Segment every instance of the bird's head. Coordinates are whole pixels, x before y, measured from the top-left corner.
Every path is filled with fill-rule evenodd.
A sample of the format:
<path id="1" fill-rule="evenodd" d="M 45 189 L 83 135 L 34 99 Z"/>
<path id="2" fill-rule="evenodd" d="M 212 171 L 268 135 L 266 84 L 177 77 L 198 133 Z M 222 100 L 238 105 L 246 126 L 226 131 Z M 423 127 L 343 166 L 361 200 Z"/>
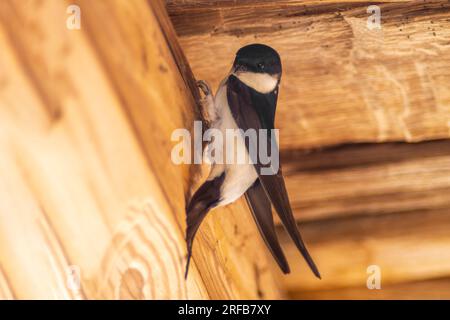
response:
<path id="1" fill-rule="evenodd" d="M 280 57 L 276 50 L 266 45 L 260 44 L 252 44 L 243 47 L 237 51 L 233 66 L 232 73 L 247 85 L 262 93 L 266 93 L 275 89 L 278 84 L 281 77 L 282 69 Z"/>

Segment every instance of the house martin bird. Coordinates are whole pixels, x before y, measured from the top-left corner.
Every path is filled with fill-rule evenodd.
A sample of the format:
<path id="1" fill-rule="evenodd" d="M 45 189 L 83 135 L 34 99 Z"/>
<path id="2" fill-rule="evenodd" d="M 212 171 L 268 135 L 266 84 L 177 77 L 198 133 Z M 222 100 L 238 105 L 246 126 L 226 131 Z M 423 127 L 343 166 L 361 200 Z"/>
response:
<path id="1" fill-rule="evenodd" d="M 280 268 L 285 274 L 290 272 L 289 266 L 277 238 L 272 213 L 272 204 L 282 223 L 298 249 L 315 275 L 320 278 L 319 272 L 302 239 L 293 215 L 281 170 L 279 166 L 270 174 L 263 174 L 262 170 L 265 166 L 259 158 L 259 157 L 248 163 L 212 163 L 211 171 L 207 179 L 194 194 L 187 206 L 187 221 L 186 239 L 188 252 L 185 277 L 187 277 L 194 237 L 201 223 L 209 211 L 216 207 L 230 204 L 245 194 L 250 209 L 263 239 Z M 212 128 L 219 130 L 226 137 L 226 129 L 256 130 L 265 129 L 269 131 L 274 129 L 274 120 L 282 68 L 280 56 L 273 48 L 262 44 L 252 44 L 241 48 L 237 53 L 230 72 L 221 83 L 215 96 L 212 95 L 210 88 L 206 82 L 199 81 L 198 85 L 205 95 L 204 104 Z M 232 142 L 236 144 L 236 151 L 242 151 L 249 155 L 250 143 L 243 136 Z M 270 146 L 277 146 L 271 135 L 267 135 L 265 142 Z"/>

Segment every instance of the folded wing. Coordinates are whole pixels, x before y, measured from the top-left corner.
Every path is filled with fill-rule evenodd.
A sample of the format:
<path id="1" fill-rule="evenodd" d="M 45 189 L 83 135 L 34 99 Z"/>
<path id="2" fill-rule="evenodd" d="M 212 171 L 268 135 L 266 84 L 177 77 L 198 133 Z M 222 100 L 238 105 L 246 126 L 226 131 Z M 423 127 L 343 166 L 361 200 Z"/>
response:
<path id="1" fill-rule="evenodd" d="M 278 87 L 272 93 L 266 94 L 262 94 L 250 88 L 244 84 L 232 74 L 227 81 L 227 97 L 231 112 L 239 128 L 245 131 L 249 129 L 267 129 L 269 130 L 274 128 L 274 118 L 276 107 Z M 261 169 L 265 167 L 257 156 L 257 159 L 253 159 L 260 183 L 275 209 L 288 233 L 312 270 L 315 275 L 320 278 L 319 272 L 303 241 L 299 232 L 291 209 L 287 192 L 282 174 L 281 165 L 278 170 L 273 169 L 273 174 L 269 175 L 261 174 Z M 271 134 L 267 134 L 267 146 L 277 147 L 276 141 L 272 141 Z M 249 144 L 257 142 L 246 140 L 247 150 L 251 150 Z"/>
<path id="2" fill-rule="evenodd" d="M 288 264 L 279 243 L 275 230 L 270 201 L 267 197 L 266 193 L 258 179 L 248 190 L 245 195 L 249 206 L 258 228 L 266 244 L 279 266 L 283 273 L 289 273 L 290 271 Z"/>

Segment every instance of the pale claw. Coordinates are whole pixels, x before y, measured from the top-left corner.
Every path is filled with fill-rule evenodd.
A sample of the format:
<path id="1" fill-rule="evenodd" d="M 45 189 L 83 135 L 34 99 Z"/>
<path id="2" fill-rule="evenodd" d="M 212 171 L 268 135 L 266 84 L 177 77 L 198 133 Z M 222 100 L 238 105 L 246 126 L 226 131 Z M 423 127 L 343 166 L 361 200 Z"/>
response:
<path id="1" fill-rule="evenodd" d="M 197 85 L 202 91 L 205 96 L 207 96 L 211 95 L 211 89 L 207 82 L 203 80 L 199 80 L 198 82 L 197 80 Z"/>

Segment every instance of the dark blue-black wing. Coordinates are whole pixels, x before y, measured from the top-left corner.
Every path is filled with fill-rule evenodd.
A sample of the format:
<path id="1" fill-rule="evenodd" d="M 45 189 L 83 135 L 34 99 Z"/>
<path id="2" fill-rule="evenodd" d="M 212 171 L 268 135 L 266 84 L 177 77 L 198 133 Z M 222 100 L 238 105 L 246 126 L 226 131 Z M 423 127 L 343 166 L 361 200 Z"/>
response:
<path id="1" fill-rule="evenodd" d="M 231 112 L 239 128 L 245 131 L 249 129 L 254 129 L 258 131 L 261 129 L 274 129 L 274 119 L 276 107 L 278 87 L 272 93 L 266 94 L 262 94 L 250 88 L 243 83 L 232 74 L 228 79 L 227 84 L 227 97 Z M 315 275 L 320 279 L 320 274 L 302 239 L 290 206 L 289 200 L 282 174 L 281 166 L 270 168 L 273 174 L 261 174 L 263 168 L 268 169 L 257 155 L 256 159 L 252 158 L 262 186 L 267 196 L 270 200 L 288 233 L 312 270 Z M 278 153 L 276 142 L 272 140 L 272 136 L 270 133 L 266 135 L 268 149 Z M 257 142 L 246 139 L 247 150 L 251 150 L 249 144 Z M 283 259 L 280 257 L 276 257 L 277 261 Z M 274 248 L 279 244 L 273 244 Z M 255 145 L 253 150 L 257 150 Z"/>
<path id="2" fill-rule="evenodd" d="M 249 206 L 258 228 L 266 244 L 283 273 L 289 273 L 290 269 L 279 243 L 276 233 L 272 214 L 271 203 L 258 178 L 253 185 L 248 189 L 245 195 Z"/>

